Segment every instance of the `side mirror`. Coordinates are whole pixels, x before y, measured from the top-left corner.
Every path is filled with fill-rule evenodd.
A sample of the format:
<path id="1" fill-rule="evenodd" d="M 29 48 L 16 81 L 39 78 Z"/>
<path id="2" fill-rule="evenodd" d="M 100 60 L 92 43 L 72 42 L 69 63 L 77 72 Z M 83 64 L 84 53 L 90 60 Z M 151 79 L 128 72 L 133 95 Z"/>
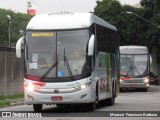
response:
<path id="1" fill-rule="evenodd" d="M 88 48 L 88 54 L 89 56 L 93 55 L 94 49 L 94 47 L 95 35 L 92 34 L 89 41 Z"/>
<path id="2" fill-rule="evenodd" d="M 21 58 L 21 48 L 23 43 L 24 45 L 24 37 L 22 37 L 17 41 L 16 46 L 16 56 L 17 58 Z"/>
<path id="3" fill-rule="evenodd" d="M 150 61 L 150 65 L 152 65 L 152 57 L 149 53 L 149 55 L 150 59 L 149 57 Z"/>

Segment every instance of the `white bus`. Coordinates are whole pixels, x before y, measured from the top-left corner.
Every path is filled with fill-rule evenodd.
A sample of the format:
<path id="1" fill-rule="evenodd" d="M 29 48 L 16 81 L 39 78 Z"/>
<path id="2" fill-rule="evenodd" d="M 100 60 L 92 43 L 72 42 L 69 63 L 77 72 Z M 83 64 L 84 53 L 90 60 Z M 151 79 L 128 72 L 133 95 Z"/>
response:
<path id="1" fill-rule="evenodd" d="M 95 106 L 98 101 L 102 101 L 103 104 L 113 105 L 118 92 L 119 72 L 118 65 L 119 67 L 119 55 L 118 36 L 116 27 L 96 16 L 91 13 L 53 13 L 49 14 L 36 15 L 32 18 L 28 24 L 26 29 L 26 33 L 23 37 L 19 39 L 16 45 L 16 54 L 18 58 L 21 58 L 21 47 L 24 43 L 25 55 L 25 70 L 24 83 L 25 103 L 33 105 L 34 111 L 41 111 L 43 107 L 43 104 L 55 104 L 58 106 L 64 105 L 79 104 L 86 104 L 88 110 L 94 110 Z"/>
<path id="2" fill-rule="evenodd" d="M 135 88 L 133 89 L 139 88 L 145 90 L 146 92 L 149 87 L 149 78 L 150 68 L 151 58 L 147 47 L 143 46 L 120 46 L 120 80 L 120 88 L 121 90 L 131 88 Z"/>

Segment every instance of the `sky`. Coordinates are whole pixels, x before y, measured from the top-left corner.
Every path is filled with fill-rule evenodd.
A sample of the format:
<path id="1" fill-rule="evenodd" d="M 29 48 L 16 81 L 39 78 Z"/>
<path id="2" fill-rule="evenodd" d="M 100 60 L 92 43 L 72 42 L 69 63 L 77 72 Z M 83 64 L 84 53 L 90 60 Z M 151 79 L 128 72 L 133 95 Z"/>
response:
<path id="1" fill-rule="evenodd" d="M 46 13 L 59 12 L 66 12 L 64 11 L 71 12 L 93 12 L 94 10 L 95 5 L 96 7 L 96 1 L 98 0 L 32 0 L 35 2 L 36 6 L 37 15 L 38 14 Z M 27 1 L 29 0 L 0 0 L 0 8 L 4 9 L 8 9 L 13 10 L 17 12 L 27 13 Z M 118 0 L 122 3 L 120 4 L 127 4 L 131 5 L 137 3 L 139 3 L 140 0 Z"/>

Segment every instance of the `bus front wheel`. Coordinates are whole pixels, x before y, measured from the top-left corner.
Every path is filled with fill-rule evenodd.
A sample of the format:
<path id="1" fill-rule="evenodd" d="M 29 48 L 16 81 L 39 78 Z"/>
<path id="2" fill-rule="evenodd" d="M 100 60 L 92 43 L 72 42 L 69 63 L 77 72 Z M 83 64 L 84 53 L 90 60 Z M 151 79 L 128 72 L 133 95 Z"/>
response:
<path id="1" fill-rule="evenodd" d="M 33 108 L 35 112 L 41 112 L 42 110 L 43 104 L 33 104 Z"/>
<path id="2" fill-rule="evenodd" d="M 96 107 L 96 103 L 94 102 L 90 103 L 89 104 L 88 102 L 87 107 L 89 111 L 94 111 Z"/>
<path id="3" fill-rule="evenodd" d="M 148 90 L 149 89 L 145 88 L 141 90 L 143 90 L 143 92 L 147 92 Z"/>

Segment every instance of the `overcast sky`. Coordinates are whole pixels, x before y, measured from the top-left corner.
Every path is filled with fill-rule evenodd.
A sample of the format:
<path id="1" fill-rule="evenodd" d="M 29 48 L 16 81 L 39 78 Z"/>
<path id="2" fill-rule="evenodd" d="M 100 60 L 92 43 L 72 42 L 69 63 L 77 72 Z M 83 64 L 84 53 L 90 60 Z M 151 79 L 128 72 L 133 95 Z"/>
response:
<path id="1" fill-rule="evenodd" d="M 36 10 L 38 14 L 45 13 L 58 12 L 62 11 L 77 12 L 86 12 L 93 11 L 95 6 L 96 6 L 96 1 L 98 0 L 32 0 L 35 2 L 36 6 Z M 0 8 L 7 9 L 15 10 L 15 11 L 19 12 L 26 13 L 27 9 L 27 1 L 30 1 L 28 0 L 0 0 Z M 139 3 L 140 0 L 118 0 L 123 4 L 128 4 L 133 5 L 131 4 Z"/>

